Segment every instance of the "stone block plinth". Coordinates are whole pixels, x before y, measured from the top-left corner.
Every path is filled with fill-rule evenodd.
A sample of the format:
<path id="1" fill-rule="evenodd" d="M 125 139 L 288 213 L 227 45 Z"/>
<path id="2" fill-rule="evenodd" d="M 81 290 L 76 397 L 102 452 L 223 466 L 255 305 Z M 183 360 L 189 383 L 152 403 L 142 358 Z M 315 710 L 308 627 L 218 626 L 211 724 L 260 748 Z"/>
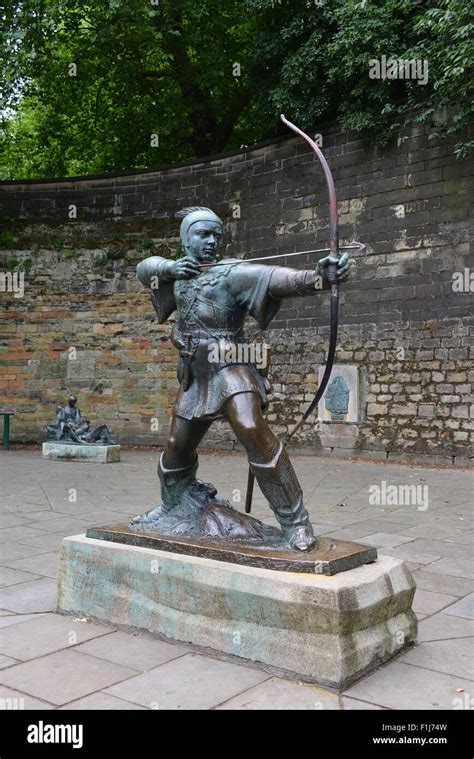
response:
<path id="1" fill-rule="evenodd" d="M 50 442 L 44 442 L 42 445 L 42 453 L 44 458 L 55 460 L 65 459 L 70 460 L 85 460 L 98 463 L 111 463 L 120 461 L 120 445 L 85 445 L 68 443 Z"/>
<path id="2" fill-rule="evenodd" d="M 341 690 L 392 657 L 415 640 L 417 629 L 416 618 L 411 608 L 416 585 L 406 565 L 398 559 L 382 556 L 376 562 L 330 576 L 270 570 L 89 538 L 82 535 L 63 540 L 58 581 L 58 611 L 157 634 L 274 667 L 320 685 Z"/>

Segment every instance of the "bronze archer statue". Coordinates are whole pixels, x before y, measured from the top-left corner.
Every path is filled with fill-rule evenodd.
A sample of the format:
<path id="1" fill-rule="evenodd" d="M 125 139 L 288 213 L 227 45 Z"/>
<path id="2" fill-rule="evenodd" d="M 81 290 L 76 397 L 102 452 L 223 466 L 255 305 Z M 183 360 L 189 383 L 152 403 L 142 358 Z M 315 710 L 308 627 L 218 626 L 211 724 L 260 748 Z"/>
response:
<path id="1" fill-rule="evenodd" d="M 336 267 L 337 282 L 346 280 L 349 273 L 349 261 L 346 253 L 337 262 L 329 256 L 320 260 L 315 271 L 246 262 L 239 259 L 229 259 L 216 263 L 216 257 L 223 231 L 222 220 L 209 208 L 193 207 L 180 211 L 181 223 L 180 234 L 184 257 L 175 261 L 152 255 L 137 266 L 139 280 L 151 290 L 152 301 L 161 324 L 176 310 L 177 320 L 170 339 L 179 350 L 178 377 L 180 385 L 174 408 L 169 436 L 159 461 L 158 471 L 161 484 L 161 505 L 131 522 L 133 529 L 155 529 L 177 534 L 236 539 L 265 539 L 265 526 L 253 518 L 236 512 L 228 503 L 216 497 L 216 489 L 196 479 L 198 464 L 197 447 L 215 419 L 224 418 L 229 422 L 236 436 L 247 452 L 250 468 L 279 523 L 287 546 L 300 551 L 311 550 L 316 542 L 308 514 L 303 504 L 303 493 L 286 450 L 270 428 L 262 413 L 267 405 L 268 383 L 259 372 L 254 362 L 243 359 L 239 347 L 244 345 L 243 326 L 245 317 L 250 314 L 264 330 L 277 312 L 283 299 L 297 295 L 315 295 L 315 288 L 330 287 L 326 274 L 329 266 Z M 222 351 L 214 351 L 216 345 L 224 347 Z"/>

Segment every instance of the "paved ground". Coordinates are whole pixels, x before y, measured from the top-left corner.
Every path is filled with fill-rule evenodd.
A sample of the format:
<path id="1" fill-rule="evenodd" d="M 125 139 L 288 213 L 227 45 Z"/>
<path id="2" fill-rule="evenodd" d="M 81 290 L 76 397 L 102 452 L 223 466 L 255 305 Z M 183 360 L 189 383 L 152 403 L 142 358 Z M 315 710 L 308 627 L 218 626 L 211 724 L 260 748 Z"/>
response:
<path id="1" fill-rule="evenodd" d="M 376 545 L 380 553 L 406 559 L 418 584 L 414 608 L 420 619 L 419 644 L 339 696 L 326 690 L 274 676 L 257 667 L 244 665 L 237 658 L 205 656 L 187 647 L 55 615 L 57 559 L 62 537 L 83 532 L 90 525 L 111 522 L 146 510 L 159 502 L 155 452 L 124 451 L 121 464 L 96 464 L 43 461 L 39 450 L 1 452 L 0 577 L 0 699 L 20 699 L 0 702 L 0 706 L 53 709 L 167 709 L 171 708 L 236 709 L 449 709 L 474 708 L 473 627 L 474 581 L 472 505 L 473 472 L 339 461 L 299 456 L 292 457 L 303 486 L 311 518 L 320 533 Z M 230 498 L 247 483 L 244 457 L 206 454 L 201 457 L 200 477 L 217 485 L 221 496 Z M 253 514 L 272 523 L 266 503 L 258 490 Z M 417 486 L 406 506 L 406 486 Z"/>

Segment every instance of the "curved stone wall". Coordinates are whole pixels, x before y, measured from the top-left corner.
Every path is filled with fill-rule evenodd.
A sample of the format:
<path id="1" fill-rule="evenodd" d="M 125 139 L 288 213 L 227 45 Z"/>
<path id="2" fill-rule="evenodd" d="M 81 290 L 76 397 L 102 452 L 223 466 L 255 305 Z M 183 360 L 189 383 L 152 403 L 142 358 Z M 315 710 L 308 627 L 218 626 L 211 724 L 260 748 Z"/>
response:
<path id="1" fill-rule="evenodd" d="M 13 409 L 12 441 L 40 441 L 42 428 L 69 391 L 77 394 L 82 412 L 92 420 L 107 422 L 122 442 L 161 444 L 166 436 L 170 411 L 177 388 L 174 350 L 169 341 L 169 325 L 157 325 L 148 296 L 136 280 L 135 264 L 151 252 L 173 254 L 179 246 L 177 210 L 186 205 L 209 205 L 226 220 L 225 253 L 232 256 L 268 255 L 325 246 L 328 233 L 327 199 L 322 172 L 306 145 L 292 137 L 202 161 L 157 169 L 61 180 L 0 182 L 0 305 L 2 312 L 0 355 L 0 409 Z M 432 146 L 421 127 L 404 134 L 401 146 L 378 149 L 330 124 L 322 135 L 322 146 L 333 171 L 338 192 L 341 240 L 359 239 L 368 245 L 365 253 L 355 255 L 352 280 L 343 288 L 337 364 L 356 368 L 358 392 L 352 417 L 317 425 L 316 417 L 300 431 L 297 445 L 307 450 L 380 458 L 466 464 L 473 450 L 472 292 L 469 232 L 472 164 L 454 159 L 451 145 Z M 271 376 L 274 390 L 268 416 L 277 431 L 283 434 L 297 419 L 317 389 L 318 368 L 324 364 L 328 337 L 328 295 L 315 292 L 315 296 L 287 300 L 264 337 L 274 347 Z M 206 439 L 207 446 L 234 447 L 233 433 L 216 423 Z M 287 263 L 312 268 L 314 255 Z"/>

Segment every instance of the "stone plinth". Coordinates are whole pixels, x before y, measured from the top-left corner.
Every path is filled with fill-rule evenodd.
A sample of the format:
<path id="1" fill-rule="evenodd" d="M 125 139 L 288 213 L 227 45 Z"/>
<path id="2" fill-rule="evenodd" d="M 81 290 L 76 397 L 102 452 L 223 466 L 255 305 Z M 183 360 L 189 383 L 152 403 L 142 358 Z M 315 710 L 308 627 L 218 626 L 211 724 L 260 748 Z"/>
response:
<path id="1" fill-rule="evenodd" d="M 415 640 L 418 625 L 411 606 L 416 586 L 406 565 L 398 559 L 383 556 L 375 562 L 332 576 L 276 571 L 93 539 L 82 535 L 67 538 L 63 541 L 58 582 L 58 609 L 61 613 L 72 614 L 162 635 L 175 640 L 199 645 L 285 670 L 306 680 L 337 689 L 343 689 L 393 656 Z"/>
<path id="2" fill-rule="evenodd" d="M 42 453 L 45 458 L 56 460 L 62 459 L 73 460 L 85 460 L 100 463 L 111 463 L 120 461 L 120 445 L 87 445 L 51 442 L 44 442 L 42 445 Z"/>

